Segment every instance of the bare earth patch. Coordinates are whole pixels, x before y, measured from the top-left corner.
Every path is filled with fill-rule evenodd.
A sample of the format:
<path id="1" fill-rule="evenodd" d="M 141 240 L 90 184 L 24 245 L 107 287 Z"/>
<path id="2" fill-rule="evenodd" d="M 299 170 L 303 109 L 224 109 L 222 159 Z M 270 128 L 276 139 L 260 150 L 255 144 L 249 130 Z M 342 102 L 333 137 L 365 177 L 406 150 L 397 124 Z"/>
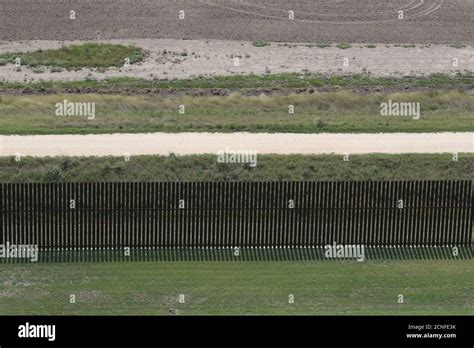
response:
<path id="1" fill-rule="evenodd" d="M 316 44 L 291 44 L 275 43 L 262 47 L 254 47 L 251 42 L 159 39 L 138 39 L 136 40 L 112 40 L 108 43 L 138 46 L 150 53 L 144 62 L 131 65 L 127 68 L 85 69 L 74 71 L 41 68 L 42 73 L 38 73 L 38 68 L 22 67 L 18 68 L 11 64 L 0 66 L 0 81 L 6 82 L 61 81 L 80 80 L 88 78 L 100 80 L 125 76 L 147 79 L 179 79 L 204 76 L 298 72 L 347 75 L 357 73 L 367 73 L 373 76 L 390 76 L 427 75 L 435 73 L 474 72 L 474 46 L 467 46 L 459 48 L 443 45 L 393 45 L 376 44 L 368 46 L 364 44 L 351 44 L 351 48 L 341 49 L 334 44 L 329 47 L 320 47 Z M 59 48 L 64 44 L 59 41 L 28 41 L 24 42 L 1 42 L 0 53 L 9 52 L 20 52 Z M 65 45 L 85 43 L 85 41 L 64 42 Z"/>

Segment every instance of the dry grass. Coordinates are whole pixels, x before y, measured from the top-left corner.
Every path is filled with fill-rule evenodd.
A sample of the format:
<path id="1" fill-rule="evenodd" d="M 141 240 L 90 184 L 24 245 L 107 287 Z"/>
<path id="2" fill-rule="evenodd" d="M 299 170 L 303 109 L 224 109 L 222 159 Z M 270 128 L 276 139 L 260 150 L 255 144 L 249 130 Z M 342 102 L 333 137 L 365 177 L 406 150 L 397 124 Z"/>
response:
<path id="1" fill-rule="evenodd" d="M 4 96 L 0 105 L 0 132 L 4 134 L 69 134 L 125 132 L 129 133 L 146 132 L 186 132 L 196 131 L 225 132 L 241 131 L 254 132 L 282 132 L 305 133 L 330 132 L 417 132 L 474 131 L 474 96 L 472 92 L 449 91 L 445 92 L 419 92 L 363 95 L 346 91 L 309 94 L 296 94 L 288 96 L 246 96 L 236 93 L 226 96 L 196 96 L 164 97 L 157 95 L 137 95 L 131 96 L 115 95 L 84 94 L 19 96 L 15 95 Z M 397 102 L 413 102 L 421 104 L 421 118 L 415 121 L 410 117 L 384 117 L 380 115 L 380 103 L 390 100 Z M 89 102 L 96 103 L 96 116 L 93 121 L 81 116 L 61 117 L 55 116 L 55 104 L 64 100 L 71 102 Z M 185 114 L 179 114 L 179 105 L 185 105 Z M 295 114 L 289 114 L 289 105 L 294 105 Z"/>

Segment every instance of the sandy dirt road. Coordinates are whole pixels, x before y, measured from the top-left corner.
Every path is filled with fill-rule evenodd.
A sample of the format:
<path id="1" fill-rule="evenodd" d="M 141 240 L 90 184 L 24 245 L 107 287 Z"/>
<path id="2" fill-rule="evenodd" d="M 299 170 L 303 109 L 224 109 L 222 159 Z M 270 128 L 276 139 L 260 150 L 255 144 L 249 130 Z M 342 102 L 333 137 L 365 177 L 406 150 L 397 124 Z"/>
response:
<path id="1" fill-rule="evenodd" d="M 253 0 L 89 0 L 0 0 L 0 40 L 32 40 L 36 39 L 63 40 L 95 39 L 100 32 L 100 37 L 105 40 L 117 38 L 153 38 L 245 40 L 262 39 L 273 41 L 304 42 L 357 42 L 457 44 L 474 42 L 474 1 L 470 0 Z M 70 10 L 75 11 L 75 19 L 70 18 Z M 179 19 L 180 11 L 184 11 L 184 18 Z M 290 19 L 290 11 L 294 11 L 294 18 Z M 399 18 L 400 10 L 404 18 Z"/>
<path id="2" fill-rule="evenodd" d="M 133 40 L 111 40 L 110 43 L 135 45 L 149 52 L 145 60 L 126 68 L 112 68 L 104 70 L 84 69 L 73 71 L 64 70 L 60 72 L 45 68 L 32 68 L 23 66 L 20 71 L 12 63 L 0 67 L 0 81 L 18 82 L 78 80 L 89 78 L 100 80 L 110 78 L 127 76 L 145 79 L 191 78 L 197 76 L 214 76 L 219 75 L 281 73 L 294 72 L 299 73 L 308 72 L 322 74 L 335 74 L 344 75 L 358 73 L 369 73 L 373 76 L 423 75 L 437 73 L 474 73 L 474 45 L 458 48 L 451 47 L 447 45 L 419 45 L 415 47 L 399 47 L 392 45 L 376 44 L 369 49 L 366 44 L 353 44 L 351 48 L 341 49 L 333 45 L 329 47 L 321 47 L 301 43 L 288 45 L 275 43 L 265 47 L 255 47 L 249 42 L 210 40 L 137 39 Z M 37 41 L 7 42 L 0 42 L 0 53 L 34 51 L 60 48 L 63 44 L 58 41 Z M 66 41 L 64 45 L 79 44 L 84 41 Z M 184 51 L 187 55 L 181 56 Z"/>
<path id="3" fill-rule="evenodd" d="M 240 150 L 255 151 L 262 154 L 328 154 L 332 153 L 341 154 L 347 153 L 352 154 L 383 153 L 391 154 L 406 153 L 437 153 L 474 152 L 474 133 L 432 133 L 414 134 L 404 133 L 382 134 L 269 134 L 233 133 L 229 134 L 217 133 L 179 133 L 175 134 L 159 133 L 144 134 L 79 135 L 4 136 L 0 136 L 0 156 L 12 156 L 17 154 L 40 157 L 51 156 L 122 156 L 126 154 L 135 155 L 166 155 L 173 153 L 178 155 L 199 154 L 205 153 L 216 154 L 222 151 L 228 152 Z"/>

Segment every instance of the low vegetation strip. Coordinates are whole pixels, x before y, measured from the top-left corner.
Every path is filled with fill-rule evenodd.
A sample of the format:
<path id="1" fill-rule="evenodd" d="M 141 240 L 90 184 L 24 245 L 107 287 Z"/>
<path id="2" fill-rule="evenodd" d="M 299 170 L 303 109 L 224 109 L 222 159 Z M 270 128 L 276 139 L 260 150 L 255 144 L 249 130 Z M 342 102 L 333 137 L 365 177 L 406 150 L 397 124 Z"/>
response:
<path id="1" fill-rule="evenodd" d="M 367 314 L 400 315 L 407 314 L 442 315 L 471 314 L 474 308 L 473 287 L 474 268 L 472 260 L 451 260 L 433 261 L 406 260 L 391 262 L 372 261 L 361 263 L 354 261 L 316 262 L 254 262 L 244 263 L 222 262 L 163 262 L 157 267 L 156 263 L 124 263 L 82 264 L 80 268 L 75 264 L 0 264 L 0 290 L 1 295 L 0 307 L 2 315 L 195 315 L 204 314 L 227 315 L 231 314 L 314 315 L 356 315 Z M 76 296 L 76 304 L 69 303 L 71 293 Z M 398 303 L 399 294 L 403 294 L 404 304 Z M 179 303 L 180 294 L 184 295 L 185 303 Z M 289 295 L 294 296 L 294 303 L 290 303 Z"/>
<path id="2" fill-rule="evenodd" d="M 91 89 L 102 89 L 128 92 L 132 90 L 136 92 L 140 90 L 145 91 L 152 88 L 165 89 L 230 89 L 234 90 L 243 89 L 268 88 L 272 89 L 285 88 L 326 88 L 330 87 L 351 88 L 362 87 L 366 88 L 375 87 L 382 89 L 386 87 L 399 88 L 401 91 L 417 87 L 428 88 L 444 88 L 448 87 L 463 88 L 471 88 L 474 83 L 474 76 L 470 74 L 434 74 L 423 77 L 408 76 L 402 77 L 373 77 L 368 74 L 334 75 L 330 76 L 307 73 L 279 73 L 281 74 L 213 76 L 215 77 L 200 76 L 190 79 L 147 80 L 129 77 L 124 77 L 101 80 L 88 79 L 79 81 L 40 81 L 31 83 L 17 82 L 0 82 L 0 92 L 20 90 L 26 93 L 55 93 L 65 90 L 86 88 Z"/>
<path id="3" fill-rule="evenodd" d="M 115 133 L 180 132 L 232 132 L 325 133 L 346 133 L 443 132 L 474 132 L 474 92 L 449 91 L 378 94 L 364 95 L 347 91 L 334 92 L 281 96 L 247 96 L 237 93 L 226 96 L 195 96 L 163 97 L 159 95 L 135 95 L 131 96 L 117 95 L 85 94 L 36 95 L 32 96 L 6 95 L 0 101 L 0 134 L 82 134 Z"/>
<path id="4" fill-rule="evenodd" d="M 343 161 L 343 156 L 335 155 L 258 155 L 258 167 L 241 164 L 218 163 L 216 155 L 166 156 L 132 156 L 129 161 L 122 157 L 65 157 L 41 158 L 23 157 L 18 161 L 13 157 L 0 157 L 0 182 L 7 183 L 50 182 L 90 182 L 107 181 L 112 182 L 135 181 L 265 181 L 288 180 L 457 180 L 471 180 L 474 176 L 474 154 L 461 154 L 457 161 L 453 161 L 453 156 L 449 154 L 369 155 L 351 155 L 348 161 Z"/>
<path id="5" fill-rule="evenodd" d="M 42 66 L 63 68 L 70 69 L 79 69 L 87 67 L 94 68 L 121 67 L 127 62 L 132 64 L 143 60 L 143 53 L 141 49 L 133 46 L 128 46 L 102 43 L 84 43 L 86 44 L 66 46 L 59 49 L 41 50 L 30 52 L 12 52 L 0 54 L 0 64 L 5 64 L 9 63 L 19 66 L 25 65 L 31 67 L 37 67 Z"/>

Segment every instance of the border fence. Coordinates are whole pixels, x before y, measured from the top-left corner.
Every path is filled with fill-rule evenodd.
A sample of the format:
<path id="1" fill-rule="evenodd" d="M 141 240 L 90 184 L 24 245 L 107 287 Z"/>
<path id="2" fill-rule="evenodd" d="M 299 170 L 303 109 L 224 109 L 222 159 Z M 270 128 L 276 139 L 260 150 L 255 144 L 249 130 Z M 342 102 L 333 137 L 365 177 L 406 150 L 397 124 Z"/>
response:
<path id="1" fill-rule="evenodd" d="M 0 244 L 5 252 L 12 246 L 37 246 L 40 260 L 122 260 L 215 259 L 255 258 L 256 253 L 260 259 L 324 259 L 324 248 L 330 245 L 361 245 L 372 250 L 372 256 L 384 249 L 385 258 L 389 254 L 396 258 L 405 257 L 399 252 L 415 248 L 420 253 L 430 254 L 434 248 L 440 248 L 438 257 L 451 257 L 451 248 L 460 249 L 460 257 L 472 254 L 472 217 L 473 201 L 471 181 L 386 181 L 302 182 L 134 182 L 94 183 L 44 183 L 0 184 Z M 21 256 L 17 249 L 17 260 Z"/>

